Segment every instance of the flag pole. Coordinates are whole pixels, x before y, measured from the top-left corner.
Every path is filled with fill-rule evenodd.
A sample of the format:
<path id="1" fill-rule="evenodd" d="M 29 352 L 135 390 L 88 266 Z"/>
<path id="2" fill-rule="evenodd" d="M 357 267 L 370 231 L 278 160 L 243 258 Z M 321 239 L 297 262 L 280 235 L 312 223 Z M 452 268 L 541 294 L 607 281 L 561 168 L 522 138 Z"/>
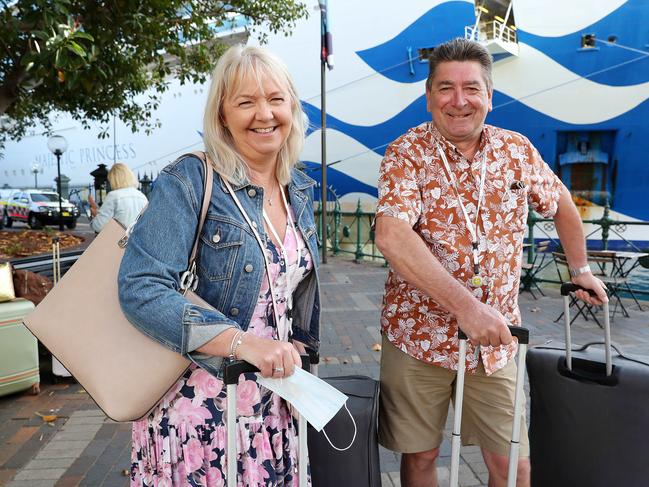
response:
<path id="1" fill-rule="evenodd" d="M 326 68 L 333 69 L 333 57 L 332 40 L 328 25 L 328 21 L 327 0 L 319 0 L 319 4 L 321 16 L 321 233 L 322 231 L 321 240 L 322 244 L 321 261 L 325 265 L 327 262 L 327 175 L 326 140 Z"/>
<path id="2" fill-rule="evenodd" d="M 325 61 L 321 61 L 321 66 L 321 225 L 322 233 L 321 238 L 322 244 L 321 259 L 323 264 L 327 264 L 327 180 L 326 147 L 326 94 L 325 90 L 326 86 L 326 78 Z"/>

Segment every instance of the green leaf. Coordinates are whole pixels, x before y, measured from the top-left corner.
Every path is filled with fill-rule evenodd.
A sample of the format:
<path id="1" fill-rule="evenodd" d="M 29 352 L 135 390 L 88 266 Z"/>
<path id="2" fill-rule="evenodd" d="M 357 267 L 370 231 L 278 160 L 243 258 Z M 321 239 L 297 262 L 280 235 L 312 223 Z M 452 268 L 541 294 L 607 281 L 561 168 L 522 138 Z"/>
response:
<path id="1" fill-rule="evenodd" d="M 107 118 L 106 113 L 115 113 L 132 129 L 149 130 L 159 125 L 159 121 L 147 116 L 160 102 L 142 103 L 140 97 L 165 92 L 170 77 L 188 81 L 204 80 L 225 48 L 222 42 L 214 38 L 213 25 L 230 25 L 233 13 L 248 16 L 251 28 L 262 34 L 275 30 L 287 34 L 295 28 L 296 21 L 307 14 L 305 4 L 297 0 L 165 0 L 140 1 L 116 0 L 107 2 L 86 0 L 20 0 L 10 3 L 12 10 L 0 9 L 0 33 L 5 51 L 13 55 L 2 57 L 2 68 L 5 73 L 17 68 L 30 70 L 25 82 L 17 88 L 6 112 L 16 120 L 17 128 L 10 136 L 20 137 L 30 127 L 40 124 L 50 128 L 49 114 L 55 111 L 67 112 L 84 127 Z M 6 88 L 4 79 L 0 76 L 0 90 Z M 0 132 L 0 151 L 4 137 Z M 178 35 L 181 31 L 184 36 L 182 43 Z M 59 72 L 65 81 L 59 81 Z"/>
<path id="2" fill-rule="evenodd" d="M 33 30 L 35 31 L 31 31 L 31 33 L 33 36 L 45 41 L 46 41 L 51 37 L 46 32 L 38 30 Z"/>
<path id="3" fill-rule="evenodd" d="M 78 38 L 85 39 L 92 41 L 94 41 L 94 37 L 91 35 L 85 32 L 79 31 L 75 31 L 74 36 L 74 38 Z"/>
<path id="4" fill-rule="evenodd" d="M 69 41 L 66 45 L 67 49 L 81 57 L 84 58 L 86 57 L 86 53 L 85 51 L 80 45 L 73 41 Z"/>

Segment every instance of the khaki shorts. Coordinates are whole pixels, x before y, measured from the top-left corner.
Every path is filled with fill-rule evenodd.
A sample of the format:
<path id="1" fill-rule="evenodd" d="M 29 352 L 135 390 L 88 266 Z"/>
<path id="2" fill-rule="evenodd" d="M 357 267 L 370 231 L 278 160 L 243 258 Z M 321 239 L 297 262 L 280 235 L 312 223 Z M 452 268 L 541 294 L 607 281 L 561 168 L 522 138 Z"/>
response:
<path id="1" fill-rule="evenodd" d="M 434 449 L 441 445 L 450 401 L 455 391 L 456 372 L 420 361 L 401 351 L 383 335 L 380 377 L 379 442 L 388 449 L 403 453 L 414 453 Z M 465 383 L 462 418 L 461 437 L 463 445 L 478 445 L 490 452 L 504 456 L 508 456 L 511 436 L 517 363 L 510 361 L 504 368 L 489 376 L 485 374 L 484 368 L 481 363 L 476 374 L 465 374 Z M 521 419 L 520 457 L 529 457 L 529 447 L 524 406 Z"/>

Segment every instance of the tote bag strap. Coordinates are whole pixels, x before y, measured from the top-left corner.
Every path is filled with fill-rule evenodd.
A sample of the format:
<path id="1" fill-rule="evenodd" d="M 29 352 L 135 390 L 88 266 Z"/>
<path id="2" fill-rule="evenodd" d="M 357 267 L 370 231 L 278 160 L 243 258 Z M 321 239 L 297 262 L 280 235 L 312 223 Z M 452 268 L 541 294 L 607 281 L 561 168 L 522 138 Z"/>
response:
<path id="1" fill-rule="evenodd" d="M 195 291 L 198 285 L 198 279 L 196 273 L 196 258 L 200 236 L 207 213 L 212 194 L 213 184 L 213 172 L 210 164 L 208 164 L 205 152 L 201 152 L 197 151 L 189 154 L 197 157 L 202 161 L 204 178 L 203 179 L 204 186 L 203 197 L 199 219 L 194 241 L 188 264 L 187 270 L 181 275 L 179 286 L 182 292 L 185 293 L 189 290 Z"/>

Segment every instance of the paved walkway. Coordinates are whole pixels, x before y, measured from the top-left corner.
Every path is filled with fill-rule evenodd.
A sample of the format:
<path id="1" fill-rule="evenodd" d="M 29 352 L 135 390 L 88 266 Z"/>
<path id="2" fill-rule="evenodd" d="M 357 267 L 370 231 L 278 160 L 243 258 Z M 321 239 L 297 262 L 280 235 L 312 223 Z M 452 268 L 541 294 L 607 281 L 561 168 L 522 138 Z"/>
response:
<path id="1" fill-rule="evenodd" d="M 21 394 L 0 398 L 0 484 L 12 487 L 87 486 L 124 486 L 128 484 L 126 475 L 130 462 L 130 425 L 115 423 L 106 419 L 79 385 L 69 381 L 51 385 L 45 376 L 39 396 Z M 377 379 L 380 351 L 373 350 L 380 340 L 378 329 L 378 315 L 386 269 L 378 263 L 357 264 L 343 257 L 330 258 L 322 273 L 323 322 L 320 375 L 366 374 Z M 528 293 L 521 295 L 521 308 L 525 323 L 530 328 L 532 344 L 561 343 L 563 334 L 562 325 L 551 322 L 561 311 L 561 300 L 556 290 L 548 290 L 547 297 L 534 301 Z M 627 352 L 647 355 L 649 339 L 649 312 L 643 314 L 630 305 L 631 318 L 617 317 L 612 325 L 612 336 Z M 476 447 L 463 448 L 460 481 L 461 486 L 487 486 L 486 468 Z M 399 486 L 399 456 L 382 448 L 381 456 L 382 483 L 384 487 Z M 599 329 L 592 323 L 581 320 L 572 325 L 574 343 L 583 343 L 600 338 Z M 450 445 L 446 440 L 442 446 L 439 471 L 440 485 L 447 485 Z M 45 423 L 38 414 L 52 414 L 58 417 L 53 423 Z M 342 478 L 340 487 L 346 487 Z"/>

